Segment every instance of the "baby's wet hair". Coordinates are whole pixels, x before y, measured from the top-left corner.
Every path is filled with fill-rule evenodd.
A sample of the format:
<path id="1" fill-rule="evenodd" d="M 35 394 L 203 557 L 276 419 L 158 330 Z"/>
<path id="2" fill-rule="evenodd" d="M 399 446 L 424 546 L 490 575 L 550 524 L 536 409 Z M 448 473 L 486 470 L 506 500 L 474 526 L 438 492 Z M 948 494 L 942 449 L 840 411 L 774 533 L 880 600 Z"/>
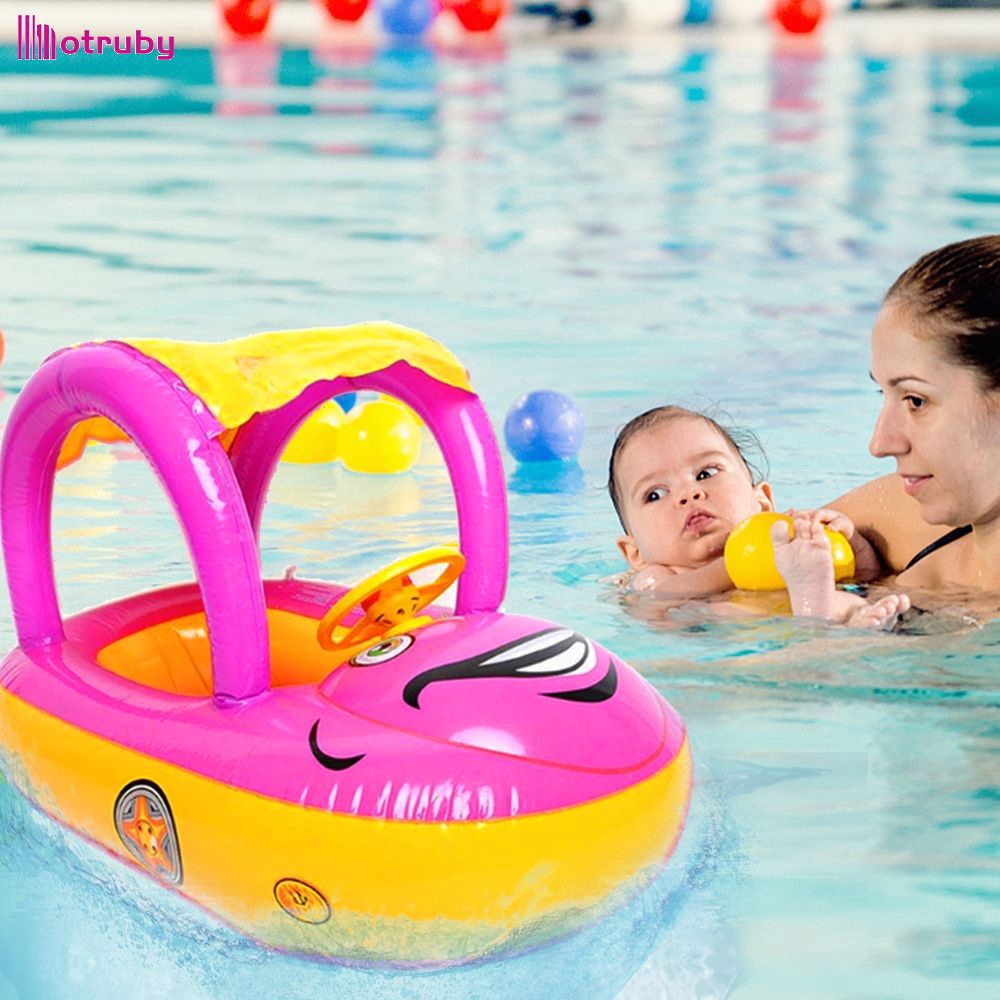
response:
<path id="1" fill-rule="evenodd" d="M 651 428 L 676 419 L 691 418 L 701 420 L 713 427 L 733 449 L 740 458 L 755 485 L 765 478 L 768 470 L 765 452 L 759 438 L 751 430 L 720 421 L 710 414 L 674 405 L 665 405 L 650 409 L 634 417 L 625 424 L 618 433 L 612 448 L 609 460 L 607 489 L 622 528 L 627 532 L 622 510 L 622 498 L 617 481 L 617 466 L 624 447 L 636 435 Z"/>

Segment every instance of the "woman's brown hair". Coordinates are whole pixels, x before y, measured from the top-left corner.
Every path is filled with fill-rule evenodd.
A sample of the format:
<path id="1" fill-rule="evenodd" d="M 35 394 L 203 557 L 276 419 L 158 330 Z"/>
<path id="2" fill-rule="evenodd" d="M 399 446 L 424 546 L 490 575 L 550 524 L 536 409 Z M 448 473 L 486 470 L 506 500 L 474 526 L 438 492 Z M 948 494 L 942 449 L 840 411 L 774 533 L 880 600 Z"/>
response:
<path id="1" fill-rule="evenodd" d="M 910 311 L 914 319 L 942 341 L 949 356 L 958 364 L 972 369 L 978 374 L 984 391 L 1000 391 L 1000 235 L 988 235 L 950 244 L 925 254 L 899 276 L 887 292 L 885 299 L 886 304 L 898 302 Z"/>

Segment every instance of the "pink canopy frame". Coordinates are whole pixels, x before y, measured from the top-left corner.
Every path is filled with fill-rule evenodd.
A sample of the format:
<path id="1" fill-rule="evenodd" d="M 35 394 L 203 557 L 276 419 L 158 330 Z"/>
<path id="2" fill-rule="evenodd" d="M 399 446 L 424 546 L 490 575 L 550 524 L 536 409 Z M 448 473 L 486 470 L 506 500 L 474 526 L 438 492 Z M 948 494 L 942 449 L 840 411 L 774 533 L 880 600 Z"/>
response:
<path id="1" fill-rule="evenodd" d="M 65 637 L 54 578 L 51 530 L 53 484 L 61 443 L 77 420 L 102 415 L 120 427 L 142 451 L 163 485 L 185 535 L 207 618 L 213 668 L 214 697 L 220 705 L 257 697 L 270 689 L 267 620 L 257 538 L 267 490 L 286 442 L 315 408 L 336 394 L 359 390 L 386 391 L 411 407 L 434 433 L 449 470 L 458 513 L 459 545 L 468 560 L 456 597 L 456 614 L 498 610 L 505 593 L 509 560 L 506 495 L 499 449 L 484 407 L 476 395 L 447 385 L 402 361 L 363 376 L 317 381 L 279 409 L 254 415 L 238 432 L 228 455 L 217 439 L 224 428 L 201 399 L 172 370 L 125 343 L 107 341 L 59 351 L 44 362 L 18 395 L 5 431 L 0 459 L 0 528 L 16 633 L 22 649 L 63 642 Z"/>

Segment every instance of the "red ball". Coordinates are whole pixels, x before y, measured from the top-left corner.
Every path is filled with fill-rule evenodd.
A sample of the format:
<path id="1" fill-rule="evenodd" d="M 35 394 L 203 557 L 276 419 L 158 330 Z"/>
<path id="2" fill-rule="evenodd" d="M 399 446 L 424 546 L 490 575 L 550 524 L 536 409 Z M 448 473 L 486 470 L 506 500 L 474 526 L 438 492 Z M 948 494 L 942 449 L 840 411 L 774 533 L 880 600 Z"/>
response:
<path id="1" fill-rule="evenodd" d="M 774 11 L 774 18 L 786 30 L 791 33 L 804 34 L 812 32 L 821 21 L 825 13 L 822 0 L 777 0 Z"/>
<path id="2" fill-rule="evenodd" d="M 348 22 L 358 21 L 366 11 L 369 5 L 369 0 L 321 0 L 324 6 L 331 17 L 337 20 Z"/>
<path id="3" fill-rule="evenodd" d="M 485 32 L 491 30 L 497 23 L 504 12 L 504 0 L 461 0 L 461 2 L 452 4 L 452 8 L 463 27 L 470 32 Z"/>
<path id="4" fill-rule="evenodd" d="M 273 7 L 274 0 L 220 0 L 220 9 L 226 24 L 237 34 L 243 36 L 252 36 L 261 34 L 266 27 Z"/>

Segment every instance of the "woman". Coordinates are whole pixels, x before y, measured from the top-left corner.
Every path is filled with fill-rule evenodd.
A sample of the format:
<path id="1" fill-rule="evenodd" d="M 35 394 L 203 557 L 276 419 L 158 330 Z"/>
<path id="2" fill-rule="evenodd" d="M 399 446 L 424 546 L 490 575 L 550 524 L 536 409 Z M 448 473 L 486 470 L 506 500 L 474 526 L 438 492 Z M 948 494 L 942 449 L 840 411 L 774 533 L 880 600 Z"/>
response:
<path id="1" fill-rule="evenodd" d="M 1000 234 L 951 244 L 921 257 L 890 287 L 872 330 L 872 375 L 885 399 L 869 445 L 872 455 L 896 459 L 896 473 L 858 487 L 829 506 L 847 515 L 874 545 L 889 573 L 899 574 L 897 584 L 911 588 L 956 588 L 973 591 L 1000 591 Z"/>

